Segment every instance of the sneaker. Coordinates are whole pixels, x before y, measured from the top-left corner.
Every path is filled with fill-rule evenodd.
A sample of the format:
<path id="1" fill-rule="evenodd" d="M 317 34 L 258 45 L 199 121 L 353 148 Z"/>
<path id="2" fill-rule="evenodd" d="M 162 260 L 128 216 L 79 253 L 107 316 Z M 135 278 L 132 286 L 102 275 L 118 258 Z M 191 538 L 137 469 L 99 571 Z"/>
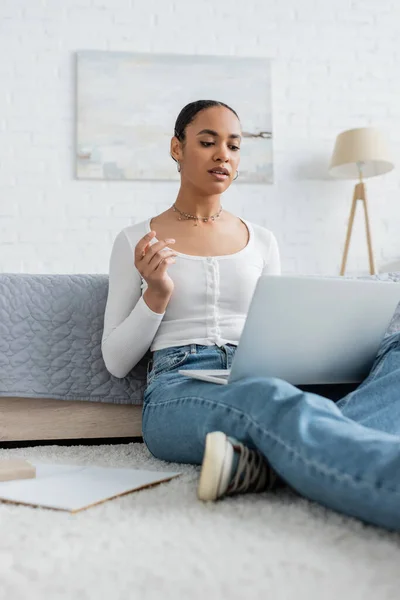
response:
<path id="1" fill-rule="evenodd" d="M 207 434 L 206 438 L 205 449 L 197 493 L 199 499 L 205 501 L 213 501 L 225 495 L 231 495 L 236 493 L 259 492 L 272 489 L 277 481 L 278 476 L 258 450 L 251 450 L 235 439 L 227 436 L 222 432 L 217 431 Z"/>

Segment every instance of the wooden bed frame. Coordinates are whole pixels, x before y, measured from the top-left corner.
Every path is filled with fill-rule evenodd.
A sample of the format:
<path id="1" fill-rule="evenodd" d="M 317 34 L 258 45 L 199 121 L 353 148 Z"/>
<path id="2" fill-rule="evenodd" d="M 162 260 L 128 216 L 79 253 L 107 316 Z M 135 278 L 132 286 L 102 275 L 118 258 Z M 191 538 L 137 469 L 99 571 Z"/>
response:
<path id="1" fill-rule="evenodd" d="M 142 437 L 142 406 L 114 404 L 98 402 L 78 401 L 68 401 L 39 398 L 0 397 L 0 442 L 82 439 L 89 438 L 114 438 L 117 444 L 119 438 L 136 437 Z"/>

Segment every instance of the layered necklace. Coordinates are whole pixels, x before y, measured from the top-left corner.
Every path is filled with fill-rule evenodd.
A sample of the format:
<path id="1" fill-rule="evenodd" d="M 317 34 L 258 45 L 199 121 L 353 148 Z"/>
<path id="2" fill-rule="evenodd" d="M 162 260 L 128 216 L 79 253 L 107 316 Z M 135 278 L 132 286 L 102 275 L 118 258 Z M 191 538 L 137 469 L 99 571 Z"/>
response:
<path id="1" fill-rule="evenodd" d="M 180 213 L 181 216 L 178 217 L 178 220 L 183 220 L 184 217 L 186 220 L 190 219 L 194 219 L 195 221 L 194 226 L 198 226 L 198 222 L 196 222 L 200 220 L 206 223 L 209 219 L 210 220 L 214 221 L 217 217 L 218 218 L 223 209 L 222 210 L 222 205 L 218 213 L 209 217 L 198 217 L 181 211 L 176 207 L 175 202 L 172 208 L 173 208 L 174 211 Z"/>

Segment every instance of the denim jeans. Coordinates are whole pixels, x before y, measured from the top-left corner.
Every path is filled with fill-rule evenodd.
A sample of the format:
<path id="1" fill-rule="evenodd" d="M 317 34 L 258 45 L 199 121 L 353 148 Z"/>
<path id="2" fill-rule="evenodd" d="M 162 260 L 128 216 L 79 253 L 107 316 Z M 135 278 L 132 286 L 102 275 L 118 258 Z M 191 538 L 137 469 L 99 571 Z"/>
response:
<path id="1" fill-rule="evenodd" d="M 162 460 L 181 463 L 202 464 L 206 433 L 218 430 L 236 438 L 250 448 L 258 448 L 285 483 L 299 494 L 334 510 L 389 529 L 400 530 L 400 332 L 383 339 L 370 373 L 357 389 L 336 402 L 319 395 L 304 391 L 278 378 L 249 377 L 227 385 L 221 385 L 188 378 L 178 373 L 179 369 L 221 369 L 230 367 L 237 346 L 227 344 L 221 347 L 192 344 L 155 351 L 149 364 L 143 409 L 143 439 L 152 455 Z"/>

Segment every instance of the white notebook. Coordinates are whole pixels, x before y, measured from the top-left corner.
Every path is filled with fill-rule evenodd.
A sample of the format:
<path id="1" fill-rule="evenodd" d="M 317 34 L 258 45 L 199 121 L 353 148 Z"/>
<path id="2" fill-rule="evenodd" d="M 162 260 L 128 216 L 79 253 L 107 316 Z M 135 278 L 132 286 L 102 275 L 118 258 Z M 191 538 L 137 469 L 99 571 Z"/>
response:
<path id="1" fill-rule="evenodd" d="M 177 472 L 139 470 L 135 469 L 62 464 L 64 465 L 39 462 L 28 458 L 28 462 L 36 467 L 36 478 L 0 482 L 0 500 L 73 512 L 77 512 L 121 495 L 169 480 L 181 474 Z"/>

